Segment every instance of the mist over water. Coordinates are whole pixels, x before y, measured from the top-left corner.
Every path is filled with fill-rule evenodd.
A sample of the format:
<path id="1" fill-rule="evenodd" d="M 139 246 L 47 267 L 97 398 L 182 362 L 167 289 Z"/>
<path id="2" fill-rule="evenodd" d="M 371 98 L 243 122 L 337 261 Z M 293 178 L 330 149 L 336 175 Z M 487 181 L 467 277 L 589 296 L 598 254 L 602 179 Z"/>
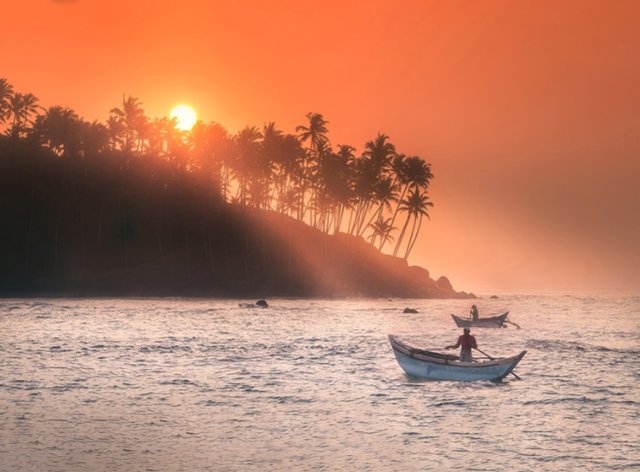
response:
<path id="1" fill-rule="evenodd" d="M 408 378 L 397 364 L 386 338 L 391 332 L 421 346 L 434 348 L 453 343 L 459 334 L 449 313 L 468 314 L 469 300 L 269 300 L 270 309 L 239 308 L 240 300 L 116 299 L 85 300 L 0 300 L 0 471 L 365 470 L 628 470 L 640 467 L 640 367 L 640 297 L 584 297 L 556 296 L 517 296 L 477 300 L 482 316 L 507 310 L 521 329 L 472 330 L 482 350 L 494 356 L 513 355 L 525 348 L 529 351 L 516 370 L 521 382 L 510 376 L 503 382 L 430 382 Z M 417 308 L 419 314 L 402 314 L 404 307 Z"/>

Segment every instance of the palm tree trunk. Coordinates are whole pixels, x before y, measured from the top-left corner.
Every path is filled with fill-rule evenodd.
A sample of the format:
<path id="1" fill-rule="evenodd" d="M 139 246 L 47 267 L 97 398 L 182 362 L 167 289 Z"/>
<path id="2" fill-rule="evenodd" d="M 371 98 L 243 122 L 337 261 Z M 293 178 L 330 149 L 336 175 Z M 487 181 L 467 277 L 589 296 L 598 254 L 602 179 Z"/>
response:
<path id="1" fill-rule="evenodd" d="M 407 250 L 405 258 L 406 260 L 408 257 L 410 252 L 411 252 L 416 241 L 420 230 L 421 224 L 423 217 L 422 213 L 419 220 L 417 229 L 413 240 L 408 247 Z"/>
<path id="2" fill-rule="evenodd" d="M 344 217 L 344 213 L 346 210 L 346 208 L 344 204 L 340 204 L 338 208 L 338 213 L 337 217 L 335 221 L 335 225 L 334 234 L 340 232 L 342 226 L 342 222 Z"/>
<path id="3" fill-rule="evenodd" d="M 366 212 L 367 207 L 368 203 L 363 201 L 358 204 L 358 206 L 350 233 L 358 236 L 360 230 L 361 222 L 364 217 L 363 216 Z"/>
<path id="4" fill-rule="evenodd" d="M 371 202 L 367 202 L 365 210 L 361 215 L 360 222 L 359 221 L 357 236 L 362 236 L 367 226 L 364 225 L 364 223 L 370 210 L 371 206 Z"/>
<path id="5" fill-rule="evenodd" d="M 380 244 L 378 248 L 378 249 L 381 253 L 384 246 L 388 240 L 388 234 L 380 237 Z"/>
<path id="6" fill-rule="evenodd" d="M 368 221 L 364 229 L 368 228 L 374 220 L 375 219 L 381 219 L 383 207 L 384 207 L 384 203 L 381 203 L 377 210 L 376 211 L 372 213 L 371 217 Z"/>
<path id="7" fill-rule="evenodd" d="M 405 254 L 404 258 L 407 259 L 409 254 L 411 245 L 414 239 L 414 236 L 417 236 L 416 229 L 418 222 L 419 218 L 418 218 L 414 216 L 412 227 L 408 240 L 405 252 Z"/>
<path id="8" fill-rule="evenodd" d="M 404 199 L 409 188 L 409 184 L 407 184 L 404 189 L 400 198 L 398 201 L 396 208 L 393 214 L 391 222 L 392 227 L 394 223 L 397 215 L 398 214 L 401 203 Z"/>
<path id="9" fill-rule="evenodd" d="M 394 257 L 397 256 L 397 255 L 407 227 L 410 220 L 410 216 L 408 213 L 405 223 L 399 236 L 398 239 L 396 246 L 393 253 Z"/>

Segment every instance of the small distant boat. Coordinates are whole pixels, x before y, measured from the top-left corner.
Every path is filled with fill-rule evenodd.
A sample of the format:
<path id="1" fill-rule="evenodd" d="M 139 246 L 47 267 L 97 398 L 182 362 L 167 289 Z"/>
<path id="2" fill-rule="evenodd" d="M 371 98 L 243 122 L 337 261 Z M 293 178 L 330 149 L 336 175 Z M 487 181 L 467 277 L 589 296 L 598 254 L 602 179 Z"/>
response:
<path id="1" fill-rule="evenodd" d="M 511 372 L 526 354 L 526 350 L 515 356 L 478 362 L 462 362 L 458 360 L 458 356 L 429 351 L 412 346 L 400 340 L 395 335 L 388 335 L 395 356 L 400 366 L 409 376 L 433 380 L 470 381 L 485 380 L 497 382 L 501 380 Z"/>
<path id="2" fill-rule="evenodd" d="M 469 318 L 460 317 L 453 314 L 451 315 L 455 322 L 458 327 L 498 328 L 501 328 L 506 321 L 509 311 L 495 316 L 483 318 L 479 318 L 478 320 L 473 320 Z"/>

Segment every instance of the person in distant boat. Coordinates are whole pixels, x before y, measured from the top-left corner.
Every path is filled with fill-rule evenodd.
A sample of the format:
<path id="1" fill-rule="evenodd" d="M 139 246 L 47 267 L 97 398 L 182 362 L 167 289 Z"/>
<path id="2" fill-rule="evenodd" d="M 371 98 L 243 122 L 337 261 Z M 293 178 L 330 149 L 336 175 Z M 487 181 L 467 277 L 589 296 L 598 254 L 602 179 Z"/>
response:
<path id="1" fill-rule="evenodd" d="M 475 337 L 470 334 L 470 328 L 464 328 L 463 332 L 464 334 L 459 337 L 455 345 L 450 345 L 445 347 L 445 349 L 454 349 L 460 346 L 460 361 L 467 362 L 473 362 L 472 352 L 472 348 L 477 348 L 477 343 Z"/>
<path id="2" fill-rule="evenodd" d="M 471 317 L 473 321 L 477 321 L 479 317 L 477 306 L 474 303 L 471 307 L 470 312 Z"/>

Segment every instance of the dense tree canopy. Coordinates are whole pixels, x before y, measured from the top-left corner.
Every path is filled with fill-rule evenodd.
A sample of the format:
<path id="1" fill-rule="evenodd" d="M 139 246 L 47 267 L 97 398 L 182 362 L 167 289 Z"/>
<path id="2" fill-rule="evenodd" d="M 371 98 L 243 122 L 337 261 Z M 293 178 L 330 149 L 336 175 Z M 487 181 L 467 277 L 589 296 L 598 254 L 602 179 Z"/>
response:
<path id="1" fill-rule="evenodd" d="M 253 209 L 274 211 L 289 216 L 329 234 L 342 232 L 364 237 L 380 250 L 395 242 L 393 253 L 408 258 L 418 237 L 423 219 L 433 205 L 427 196 L 432 178 L 431 165 L 419 157 L 400 154 L 387 135 L 379 134 L 365 144 L 363 153 L 357 155 L 355 147 L 345 144 L 333 146 L 328 136 L 330 123 L 319 113 L 307 113 L 305 123 L 296 127 L 295 134 L 286 133 L 270 122 L 261 128 L 249 126 L 232 135 L 220 124 L 199 122 L 189 131 L 179 131 L 174 120 L 163 117 L 152 119 L 146 116 L 141 101 L 134 97 L 123 96 L 121 103 L 112 109 L 106 123 L 88 122 L 67 107 L 55 106 L 45 109 L 40 107 L 34 94 L 16 92 L 8 80 L 0 78 L 0 130 L 5 141 L 21 141 L 61 159 L 111 159 L 114 166 L 133 165 L 146 167 L 150 176 L 156 175 L 161 167 L 164 181 L 158 180 L 157 185 L 166 185 L 168 167 L 181 174 L 187 172 L 208 185 L 213 195 L 226 202 Z"/>

